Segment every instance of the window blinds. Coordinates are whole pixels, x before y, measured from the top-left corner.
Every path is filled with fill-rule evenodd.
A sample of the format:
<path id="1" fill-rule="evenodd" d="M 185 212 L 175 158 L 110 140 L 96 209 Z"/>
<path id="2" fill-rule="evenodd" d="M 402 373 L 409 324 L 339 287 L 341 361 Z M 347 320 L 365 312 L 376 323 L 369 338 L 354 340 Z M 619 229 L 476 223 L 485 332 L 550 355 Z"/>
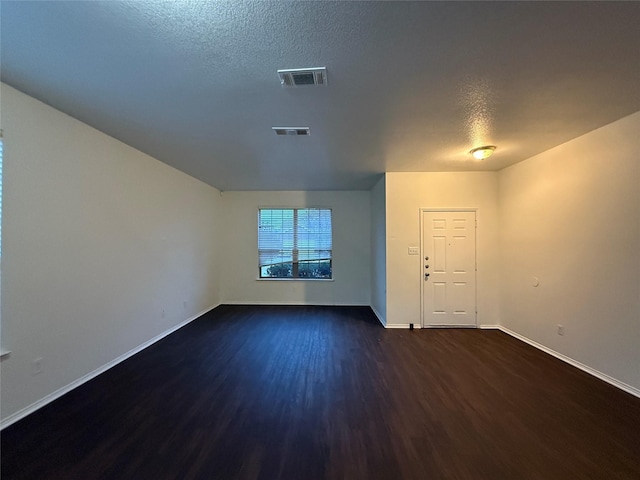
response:
<path id="1" fill-rule="evenodd" d="M 330 209 L 308 208 L 304 209 L 260 209 L 258 225 L 258 249 L 260 267 L 289 262 L 330 260 L 332 252 L 332 213 Z"/>

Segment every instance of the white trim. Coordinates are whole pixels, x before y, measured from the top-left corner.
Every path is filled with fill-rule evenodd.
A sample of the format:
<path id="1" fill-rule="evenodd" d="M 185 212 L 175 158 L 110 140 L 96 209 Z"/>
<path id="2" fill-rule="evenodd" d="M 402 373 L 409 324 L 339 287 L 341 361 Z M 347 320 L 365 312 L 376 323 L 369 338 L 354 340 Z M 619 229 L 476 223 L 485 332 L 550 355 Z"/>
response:
<path id="1" fill-rule="evenodd" d="M 262 305 L 267 306 L 329 306 L 352 307 L 370 307 L 370 305 L 365 304 L 343 303 L 319 303 L 313 302 L 311 303 L 303 301 L 253 301 L 227 300 L 221 302 L 220 305 L 245 305 L 258 306 Z"/>
<path id="2" fill-rule="evenodd" d="M 499 330 L 538 349 L 563 361 L 581 370 L 630 394 L 640 398 L 640 389 L 627 384 L 584 364 L 554 350 L 500 325 L 494 326 L 484 326 L 481 328 L 494 328 Z"/>
<path id="3" fill-rule="evenodd" d="M 258 277 L 255 281 L 260 281 L 277 282 L 281 281 L 288 282 L 304 281 L 305 282 L 309 281 L 316 282 L 333 282 L 336 280 L 333 278 L 327 278 L 295 277 L 297 278 L 289 277 L 284 278 L 272 277 L 264 277 L 260 278 Z"/>
<path id="4" fill-rule="evenodd" d="M 411 324 L 407 323 L 403 323 L 401 324 L 387 324 L 386 323 L 385 328 L 392 329 L 409 329 Z M 418 323 L 414 323 L 414 329 L 420 329 L 422 328 L 420 324 Z"/>
<path id="5" fill-rule="evenodd" d="M 420 210 L 425 212 L 472 212 L 470 211 L 476 212 L 478 211 L 478 207 L 473 207 L 453 208 L 449 208 L 445 207 L 439 208 L 421 207 Z"/>
<path id="6" fill-rule="evenodd" d="M 59 389 L 37 401 L 3 419 L 0 423 L 0 430 L 9 426 L 83 384 L 146 348 L 198 318 L 220 305 L 216 304 L 190 317 L 122 355 L 93 371 L 73 381 L 67 385 Z"/>
<path id="7" fill-rule="evenodd" d="M 370 305 L 370 307 L 374 314 L 377 318 L 380 323 L 381 323 L 383 327 L 387 328 L 386 321 L 384 318 L 377 310 L 373 305 Z"/>
<path id="8" fill-rule="evenodd" d="M 419 212 L 420 246 L 420 252 L 421 258 L 424 258 L 424 226 L 423 221 L 424 213 L 435 212 L 473 212 L 475 225 L 474 240 L 474 282 L 475 290 L 474 294 L 475 308 L 474 321 L 473 328 L 479 328 L 478 317 L 478 264 L 477 260 L 478 256 L 478 207 L 460 208 L 436 208 L 420 207 Z M 424 280 L 421 260 L 420 264 L 420 277 L 421 281 L 420 288 L 420 318 L 422 328 L 446 328 L 446 326 L 430 325 L 425 325 L 424 312 Z M 459 328 L 455 325 L 450 326 L 454 328 Z"/>
<path id="9" fill-rule="evenodd" d="M 443 324 L 445 325 L 432 324 L 422 328 L 429 329 L 429 328 L 442 329 L 451 328 L 458 329 L 462 328 L 467 329 L 478 329 L 477 325 L 473 324 Z"/>

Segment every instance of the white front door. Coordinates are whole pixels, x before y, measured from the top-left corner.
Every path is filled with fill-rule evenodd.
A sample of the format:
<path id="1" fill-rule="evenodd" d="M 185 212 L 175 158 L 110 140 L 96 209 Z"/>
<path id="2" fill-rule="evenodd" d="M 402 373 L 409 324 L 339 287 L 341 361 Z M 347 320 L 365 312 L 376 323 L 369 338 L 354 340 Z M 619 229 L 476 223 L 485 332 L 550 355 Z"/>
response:
<path id="1" fill-rule="evenodd" d="M 475 211 L 422 211 L 422 218 L 422 323 L 423 327 L 476 327 L 476 220 Z"/>

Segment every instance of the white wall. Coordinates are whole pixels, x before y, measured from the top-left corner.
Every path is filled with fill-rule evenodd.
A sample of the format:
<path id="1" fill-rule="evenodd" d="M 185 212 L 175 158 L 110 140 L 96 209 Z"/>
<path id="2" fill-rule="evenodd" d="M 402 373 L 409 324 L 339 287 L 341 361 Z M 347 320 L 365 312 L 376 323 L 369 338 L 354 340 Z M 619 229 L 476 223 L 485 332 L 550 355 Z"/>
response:
<path id="1" fill-rule="evenodd" d="M 370 305 L 370 200 L 368 191 L 294 192 L 252 191 L 235 191 L 223 193 L 224 229 L 221 286 L 221 303 L 349 305 Z M 333 281 L 277 280 L 258 280 L 257 231 L 257 215 L 259 207 L 315 207 L 332 207 L 333 235 Z"/>
<path id="2" fill-rule="evenodd" d="M 632 115 L 504 170 L 499 173 L 499 196 L 501 220 L 502 324 L 510 330 L 640 390 L 640 112 Z M 564 337 L 557 334 L 557 324 L 565 325 Z M 540 286 L 532 287 L 533 276 L 539 277 Z"/>
<path id="3" fill-rule="evenodd" d="M 428 173 L 387 173 L 370 192 L 225 192 L 223 196 L 216 190 L 101 133 L 3 84 L 0 121 L 5 133 L 2 284 L 2 346 L 13 351 L 1 361 L 1 419 L 6 420 L 204 310 L 221 303 L 372 305 L 387 326 L 420 325 L 421 256 L 408 256 L 407 247 L 420 245 L 420 208 L 477 208 L 478 325 L 503 325 L 511 331 L 584 364 L 636 390 L 640 389 L 640 187 L 640 112 L 500 172 Z M 334 281 L 257 281 L 257 208 L 326 206 L 334 210 Z M 32 376 L 32 360 L 42 358 L 43 373 Z M 565 325 L 565 336 L 556 335 L 557 323 Z M 532 276 L 540 277 L 540 286 L 532 287 Z"/>
<path id="4" fill-rule="evenodd" d="M 2 345 L 13 353 L 1 363 L 1 399 L 3 420 L 39 401 L 192 316 L 218 303 L 217 241 L 221 203 L 218 191 L 73 119 L 3 84 L 1 117 L 5 143 L 4 176 L 2 287 Z M 32 375 L 32 360 L 42 358 L 42 374 Z"/>
<path id="5" fill-rule="evenodd" d="M 385 176 L 383 176 L 371 190 L 371 304 L 372 308 L 382 323 L 386 325 L 386 211 L 386 199 Z"/>
<path id="6" fill-rule="evenodd" d="M 386 175 L 386 192 L 387 308 L 387 326 L 413 324 L 419 326 L 421 322 L 420 304 L 423 268 L 422 256 L 408 255 L 408 246 L 420 246 L 420 208 L 477 208 L 477 289 L 478 325 L 495 325 L 499 323 L 499 290 L 498 245 L 497 174 L 492 172 L 406 173 L 388 173 Z"/>

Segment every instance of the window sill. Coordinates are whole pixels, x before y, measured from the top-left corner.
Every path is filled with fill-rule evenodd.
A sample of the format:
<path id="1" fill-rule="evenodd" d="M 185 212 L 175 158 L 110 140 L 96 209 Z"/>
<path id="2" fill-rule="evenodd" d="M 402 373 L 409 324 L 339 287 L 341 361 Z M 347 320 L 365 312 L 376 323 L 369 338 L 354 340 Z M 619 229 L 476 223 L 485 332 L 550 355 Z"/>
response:
<path id="1" fill-rule="evenodd" d="M 293 282 L 332 282 L 336 279 L 330 278 L 332 279 L 309 278 L 281 278 L 273 277 L 275 278 L 270 278 L 264 277 L 266 278 L 256 278 L 257 281 L 266 281 L 270 282 L 274 281 Z"/>

